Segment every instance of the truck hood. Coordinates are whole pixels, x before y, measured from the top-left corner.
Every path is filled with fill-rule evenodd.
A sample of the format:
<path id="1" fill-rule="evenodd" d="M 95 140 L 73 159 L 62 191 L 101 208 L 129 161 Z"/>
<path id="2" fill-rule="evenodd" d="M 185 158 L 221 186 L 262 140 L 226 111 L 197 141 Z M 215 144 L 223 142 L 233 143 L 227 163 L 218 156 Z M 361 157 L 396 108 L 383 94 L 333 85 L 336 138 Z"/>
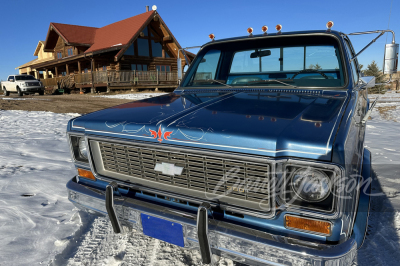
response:
<path id="1" fill-rule="evenodd" d="M 272 90 L 254 91 L 247 90 L 230 92 L 203 92 L 198 90 L 194 93 L 187 92 L 170 94 L 125 104 L 106 109 L 77 118 L 70 122 L 70 130 L 79 130 L 91 135 L 97 135 L 166 144 L 235 152 L 276 157 L 285 157 L 290 156 L 331 161 L 331 151 L 335 136 L 338 129 L 347 97 L 347 93 L 342 91 L 288 90 Z"/>

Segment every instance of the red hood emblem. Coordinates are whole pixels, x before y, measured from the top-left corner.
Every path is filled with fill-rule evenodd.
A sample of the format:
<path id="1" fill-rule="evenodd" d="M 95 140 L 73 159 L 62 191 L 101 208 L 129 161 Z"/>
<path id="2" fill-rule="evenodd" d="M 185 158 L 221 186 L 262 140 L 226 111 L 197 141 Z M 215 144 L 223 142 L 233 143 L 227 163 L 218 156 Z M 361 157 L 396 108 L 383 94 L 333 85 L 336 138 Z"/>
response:
<path id="1" fill-rule="evenodd" d="M 161 142 L 162 142 L 164 138 L 164 140 L 168 140 L 168 136 L 169 138 L 170 136 L 173 132 L 174 131 L 167 131 L 163 133 L 162 134 L 161 126 L 159 126 L 158 132 L 150 129 L 149 130 L 154 139 L 158 137 L 158 141 Z"/>

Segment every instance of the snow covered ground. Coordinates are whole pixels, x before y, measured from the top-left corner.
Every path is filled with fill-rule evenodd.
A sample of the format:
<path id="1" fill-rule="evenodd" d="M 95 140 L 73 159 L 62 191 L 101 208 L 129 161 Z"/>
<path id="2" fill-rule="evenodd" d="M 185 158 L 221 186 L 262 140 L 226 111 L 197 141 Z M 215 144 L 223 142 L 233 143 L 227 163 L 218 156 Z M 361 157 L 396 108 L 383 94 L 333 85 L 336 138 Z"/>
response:
<path id="1" fill-rule="evenodd" d="M 30 265 L 42 263 L 47 264 L 52 257 L 61 252 L 69 241 L 68 237 L 74 234 L 82 225 L 80 216 L 76 209 L 67 201 L 65 184 L 76 172 L 71 162 L 69 150 L 67 145 L 65 133 L 67 121 L 78 114 L 57 114 L 46 112 L 0 111 L 0 261 L 0 265 Z"/>
<path id="2" fill-rule="evenodd" d="M 358 256 L 358 265 L 399 265 L 400 257 L 400 176 L 400 105 L 399 102 L 382 103 L 378 102 L 371 116 L 372 119 L 368 121 L 365 146 L 371 151 L 373 167 L 379 180 L 373 184 L 373 193 L 382 193 L 384 196 L 376 196 L 371 198 L 371 209 L 368 230 L 368 234 L 363 246 L 359 251 Z M 385 94 L 383 96 L 400 99 L 400 95 L 389 96 Z"/>
<path id="3" fill-rule="evenodd" d="M 65 184 L 76 172 L 71 162 L 65 134 L 66 124 L 68 120 L 78 114 L 57 114 L 46 112 L 0 111 L 0 265 L 34 265 L 38 264 L 55 265 L 201 265 L 199 252 L 187 251 L 166 243 L 135 233 L 128 235 L 113 235 L 110 223 L 104 218 L 95 218 L 77 210 L 67 200 Z M 372 152 L 373 166 L 379 179 L 374 186 L 374 192 L 383 192 L 383 196 L 372 198 L 372 209 L 367 239 L 358 254 L 356 265 L 397 265 L 400 260 L 400 185 L 399 174 L 400 146 L 399 136 L 400 132 L 400 102 L 378 103 L 368 123 L 366 145 Z M 218 265 L 235 265 L 232 261 L 223 258 Z"/>
<path id="4" fill-rule="evenodd" d="M 379 97 L 378 102 L 400 102 L 400 93 L 396 93 L 392 91 L 391 91 L 384 94 L 370 94 L 369 93 L 368 98 L 373 101 L 374 100 L 378 97 Z"/>
<path id="5" fill-rule="evenodd" d="M 22 101 L 27 100 L 50 100 L 48 99 L 32 98 L 0 98 L 0 99 L 9 101 L 10 100 L 24 100 Z"/>
<path id="6" fill-rule="evenodd" d="M 119 99 L 136 100 L 140 100 L 149 98 L 163 95 L 168 93 L 132 93 L 128 94 L 125 94 L 109 95 L 93 96 L 96 97 L 112 98 Z"/>

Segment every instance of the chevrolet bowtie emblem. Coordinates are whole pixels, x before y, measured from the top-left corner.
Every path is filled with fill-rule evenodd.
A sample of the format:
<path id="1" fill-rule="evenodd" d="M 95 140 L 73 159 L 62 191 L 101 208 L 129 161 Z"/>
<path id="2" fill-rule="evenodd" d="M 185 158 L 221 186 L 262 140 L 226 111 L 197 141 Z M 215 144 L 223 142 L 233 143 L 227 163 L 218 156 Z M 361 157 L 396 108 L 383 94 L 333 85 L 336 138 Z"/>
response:
<path id="1" fill-rule="evenodd" d="M 162 132 L 161 127 L 160 125 L 157 133 L 156 131 L 149 129 L 149 130 L 151 134 L 154 139 L 157 138 L 157 134 L 158 136 L 158 141 L 161 142 L 162 142 L 163 138 L 165 140 L 169 140 L 166 138 L 170 137 L 170 135 L 174 132 L 172 131 L 167 131 L 163 133 Z"/>
<path id="2" fill-rule="evenodd" d="M 156 163 L 154 170 L 166 175 L 173 175 L 171 176 L 177 175 L 181 175 L 183 170 L 183 167 L 175 166 L 175 165 L 171 163 L 167 163 L 161 162 L 163 163 Z"/>

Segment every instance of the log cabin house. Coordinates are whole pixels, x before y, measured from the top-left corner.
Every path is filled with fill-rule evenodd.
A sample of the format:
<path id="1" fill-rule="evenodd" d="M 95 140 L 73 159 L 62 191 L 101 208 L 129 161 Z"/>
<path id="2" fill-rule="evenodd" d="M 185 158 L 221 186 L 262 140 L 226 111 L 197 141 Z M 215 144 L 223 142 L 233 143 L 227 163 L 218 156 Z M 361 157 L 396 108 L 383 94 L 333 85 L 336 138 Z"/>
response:
<path id="1" fill-rule="evenodd" d="M 35 51 L 33 55 L 39 57 L 35 59 L 16 68 L 14 68 L 19 70 L 19 74 L 23 74 L 34 75 L 37 79 L 44 78 L 50 78 L 54 77 L 53 73 L 50 71 L 46 72 L 50 76 L 46 77 L 43 75 L 47 74 L 45 73 L 40 74 L 40 72 L 32 68 L 32 66 L 38 65 L 40 63 L 54 59 L 54 55 L 53 52 L 44 52 L 44 41 L 39 41 L 36 47 Z"/>
<path id="2" fill-rule="evenodd" d="M 182 48 L 156 10 L 149 11 L 146 6 L 146 12 L 114 23 L 100 28 L 54 23 L 50 23 L 46 39 L 43 44 L 43 52 L 52 54 L 52 60 L 40 61 L 32 61 L 22 66 L 27 70 L 27 74 L 34 74 L 37 78 L 41 78 L 46 87 L 67 87 L 71 89 L 76 88 L 83 90 L 90 88 L 92 93 L 101 88 L 107 88 L 107 91 L 114 89 L 141 89 L 176 88 L 178 83 L 177 68 L 178 51 Z M 194 54 L 185 52 L 189 62 L 194 58 Z M 185 66 L 184 56 L 180 50 L 179 58 L 182 58 L 182 65 Z"/>

